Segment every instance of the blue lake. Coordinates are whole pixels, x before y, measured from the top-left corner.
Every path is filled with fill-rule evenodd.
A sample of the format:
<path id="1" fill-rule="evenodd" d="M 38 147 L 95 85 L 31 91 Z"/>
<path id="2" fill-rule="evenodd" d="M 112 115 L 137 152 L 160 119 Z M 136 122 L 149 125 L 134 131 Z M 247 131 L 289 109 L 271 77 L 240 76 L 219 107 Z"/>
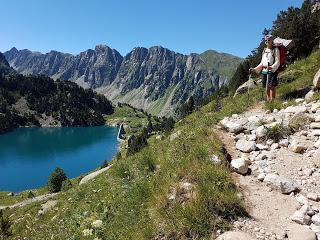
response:
<path id="1" fill-rule="evenodd" d="M 74 127 L 52 128 L 21 128 L 5 134 L 0 135 L 0 191 L 20 191 L 40 187 L 46 184 L 49 176 L 56 167 L 62 168 L 66 173 L 69 178 L 72 178 L 88 172 L 100 166 L 106 160 L 111 160 L 118 150 L 117 135 L 118 129 L 106 126 L 100 126 L 96 127 Z"/>

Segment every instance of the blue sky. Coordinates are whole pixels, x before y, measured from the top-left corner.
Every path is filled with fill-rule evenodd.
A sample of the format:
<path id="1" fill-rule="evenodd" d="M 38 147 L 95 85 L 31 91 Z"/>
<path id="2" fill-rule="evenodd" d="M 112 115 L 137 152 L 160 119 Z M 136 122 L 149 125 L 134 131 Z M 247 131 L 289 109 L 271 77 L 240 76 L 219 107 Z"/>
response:
<path id="1" fill-rule="evenodd" d="M 25 48 L 43 52 L 54 50 L 75 54 L 93 47 L 98 44 L 105 44 L 117 50 L 123 55 L 127 54 L 132 48 L 139 46 L 147 47 L 159 45 L 184 54 L 188 54 L 192 52 L 199 53 L 209 49 L 230 53 L 238 56 L 245 57 L 257 46 L 261 39 L 263 29 L 271 26 L 279 11 L 285 10 L 290 6 L 300 7 L 304 0 L 270 0 L 266 1 L 250 0 L 224 0 L 220 1 L 206 0 L 89 0 L 0 0 L 1 12 L 0 31 L 0 51 L 4 52 L 14 46 L 21 50 Z"/>

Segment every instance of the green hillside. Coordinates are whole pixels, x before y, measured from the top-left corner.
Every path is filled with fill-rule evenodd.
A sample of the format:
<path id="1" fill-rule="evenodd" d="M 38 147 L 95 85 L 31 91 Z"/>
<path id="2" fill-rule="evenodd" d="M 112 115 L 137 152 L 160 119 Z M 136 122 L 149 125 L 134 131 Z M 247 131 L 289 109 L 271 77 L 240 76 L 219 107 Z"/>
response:
<path id="1" fill-rule="evenodd" d="M 209 69 L 214 69 L 216 70 L 218 74 L 231 78 L 233 75 L 237 67 L 243 60 L 242 58 L 237 57 L 230 54 L 222 53 L 220 53 L 214 50 L 208 50 L 200 54 L 201 59 L 205 62 L 206 67 Z"/>

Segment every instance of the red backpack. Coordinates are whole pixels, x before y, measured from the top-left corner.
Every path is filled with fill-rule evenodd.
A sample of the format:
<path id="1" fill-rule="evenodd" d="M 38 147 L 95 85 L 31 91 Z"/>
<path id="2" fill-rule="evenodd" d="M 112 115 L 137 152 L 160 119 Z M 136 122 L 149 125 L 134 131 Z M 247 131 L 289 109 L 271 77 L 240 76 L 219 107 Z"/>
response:
<path id="1" fill-rule="evenodd" d="M 280 64 L 278 70 L 277 68 L 278 73 L 279 71 L 283 71 L 285 69 L 286 65 L 286 59 L 287 49 L 283 44 L 279 44 L 279 45 L 274 46 L 274 48 L 272 52 L 273 53 L 273 57 L 275 57 L 274 50 L 276 48 L 278 48 L 280 56 Z"/>
<path id="2" fill-rule="evenodd" d="M 278 48 L 279 49 L 280 57 L 280 65 L 277 71 L 279 72 L 280 71 L 284 70 L 286 66 L 286 59 L 288 50 L 289 50 L 294 46 L 294 42 L 291 40 L 282 39 L 278 37 L 273 40 L 274 48 Z M 274 50 L 273 52 L 273 58 L 274 56 Z"/>

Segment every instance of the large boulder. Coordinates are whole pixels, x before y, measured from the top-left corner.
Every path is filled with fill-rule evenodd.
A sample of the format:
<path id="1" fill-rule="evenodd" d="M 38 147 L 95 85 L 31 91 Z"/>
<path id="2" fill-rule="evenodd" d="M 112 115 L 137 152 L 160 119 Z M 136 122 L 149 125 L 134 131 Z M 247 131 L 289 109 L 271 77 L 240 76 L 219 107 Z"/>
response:
<path id="1" fill-rule="evenodd" d="M 229 232 L 226 232 L 219 236 L 216 240 L 255 240 L 255 238 L 252 238 L 249 234 L 242 232 L 236 231 L 238 232 L 231 231 L 227 231 Z"/>
<path id="2" fill-rule="evenodd" d="M 319 89 L 320 87 L 320 68 L 317 73 L 315 75 L 313 80 L 313 84 L 314 88 Z"/>
<path id="3" fill-rule="evenodd" d="M 295 225 L 291 227 L 290 227 L 288 232 L 287 230 L 288 240 L 317 240 L 316 234 L 311 230 L 304 226 Z"/>
<path id="4" fill-rule="evenodd" d="M 304 106 L 290 106 L 283 110 L 284 113 L 292 113 L 294 114 L 299 113 L 303 113 L 307 112 L 307 108 Z"/>
<path id="5" fill-rule="evenodd" d="M 255 141 L 248 141 L 244 139 L 239 139 L 241 140 L 238 140 L 236 144 L 236 148 L 241 151 L 247 153 L 254 151 L 256 149 L 256 145 Z"/>
<path id="6" fill-rule="evenodd" d="M 264 177 L 264 182 L 265 182 L 269 184 L 278 189 L 280 189 L 283 194 L 290 194 L 291 192 L 295 192 L 299 190 L 298 186 L 293 182 L 285 178 L 275 174 L 267 174 L 265 178 Z"/>
<path id="7" fill-rule="evenodd" d="M 258 85 L 257 83 L 262 81 L 260 79 L 258 82 L 254 82 L 251 78 L 251 80 L 249 80 L 244 83 L 238 87 L 234 95 L 234 97 L 240 94 L 247 93 L 249 88 L 249 90 L 257 87 Z"/>
<path id="8" fill-rule="evenodd" d="M 45 203 L 41 205 L 41 209 L 38 212 L 38 216 L 44 215 L 46 213 L 51 210 L 57 205 L 57 201 L 55 200 L 50 200 Z"/>
<path id="9" fill-rule="evenodd" d="M 220 124 L 228 131 L 232 133 L 238 133 L 244 130 L 244 126 L 248 121 L 246 119 L 242 119 L 237 121 L 238 120 L 231 120 L 228 118 L 224 118 L 224 119 L 220 121 Z"/>

